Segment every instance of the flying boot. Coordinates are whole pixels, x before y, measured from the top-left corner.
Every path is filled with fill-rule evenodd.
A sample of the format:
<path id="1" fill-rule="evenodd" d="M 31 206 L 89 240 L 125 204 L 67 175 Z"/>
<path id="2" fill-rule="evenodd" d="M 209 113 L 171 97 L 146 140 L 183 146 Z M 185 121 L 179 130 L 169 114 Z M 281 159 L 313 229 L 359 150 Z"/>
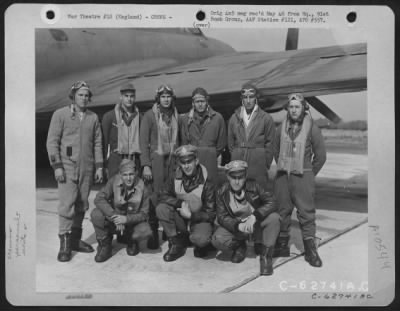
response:
<path id="1" fill-rule="evenodd" d="M 272 247 L 267 247 L 263 245 L 262 246 L 260 257 L 260 275 L 272 275 L 273 273 L 273 264 L 272 264 L 274 248 Z"/>
<path id="2" fill-rule="evenodd" d="M 70 232 L 66 232 L 65 234 L 59 234 L 60 243 L 60 247 L 59 252 L 57 257 L 58 261 L 62 262 L 66 262 L 71 260 L 71 234 Z"/>
<path id="3" fill-rule="evenodd" d="M 91 245 L 81 240 L 82 234 L 82 228 L 72 227 L 71 230 L 71 249 L 78 252 L 89 253 L 94 252 L 94 250 Z"/>
<path id="4" fill-rule="evenodd" d="M 97 254 L 96 252 L 95 261 L 98 262 L 103 262 L 109 259 L 112 255 L 112 241 L 113 237 L 109 235 L 102 238 L 97 239 L 98 243 Z"/>
<path id="5" fill-rule="evenodd" d="M 233 249 L 233 253 L 231 258 L 231 262 L 235 263 L 239 263 L 243 261 L 245 259 L 246 255 L 247 248 L 246 241 L 244 240 L 240 241 L 234 241 Z"/>
<path id="6" fill-rule="evenodd" d="M 187 247 L 187 234 L 183 233 L 180 233 L 175 236 L 170 237 L 168 238 L 169 244 L 169 248 L 167 252 L 165 253 L 163 257 L 164 261 L 168 262 L 176 260 L 184 255 Z"/>
<path id="7" fill-rule="evenodd" d="M 319 256 L 316 247 L 314 238 L 310 238 L 303 240 L 305 252 L 305 259 L 311 266 L 316 267 L 321 267 L 322 265 L 322 261 Z"/>
<path id="8" fill-rule="evenodd" d="M 274 250 L 273 257 L 290 257 L 290 249 L 288 245 L 289 239 L 291 237 L 287 236 L 279 236 L 276 242 L 276 244 Z"/>

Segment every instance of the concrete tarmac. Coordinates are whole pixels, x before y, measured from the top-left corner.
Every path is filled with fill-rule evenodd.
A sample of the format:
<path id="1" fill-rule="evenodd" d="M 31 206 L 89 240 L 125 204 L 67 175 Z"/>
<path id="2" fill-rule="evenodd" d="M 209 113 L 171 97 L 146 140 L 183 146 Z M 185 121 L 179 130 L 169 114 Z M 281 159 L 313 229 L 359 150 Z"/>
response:
<path id="1" fill-rule="evenodd" d="M 316 179 L 317 235 L 320 239 L 319 253 L 323 261 L 323 268 L 314 268 L 304 261 L 302 242 L 295 211 L 293 215 L 293 223 L 290 243 L 291 257 L 274 259 L 275 272 L 272 276 L 259 276 L 259 259 L 255 255 L 250 242 L 246 260 L 240 264 L 230 263 L 230 254 L 224 255 L 213 251 L 205 260 L 193 257 L 193 248 L 188 248 L 185 256 L 172 263 L 163 262 L 162 256 L 168 248 L 165 241 L 158 250 L 148 250 L 143 242 L 140 246 L 141 252 L 135 257 L 126 256 L 125 245 L 113 241 L 113 257 L 103 263 L 95 263 L 94 254 L 74 253 L 71 262 L 61 263 L 56 260 L 59 246 L 57 231 L 58 226 L 57 207 L 58 202 L 57 191 L 52 181 L 38 183 L 36 203 L 37 215 L 37 229 L 36 288 L 37 292 L 78 293 L 87 292 L 96 293 L 243 293 L 312 291 L 314 289 L 322 291 L 323 282 L 335 281 L 336 290 L 347 291 L 350 282 L 362 289 L 367 288 L 368 274 L 368 241 L 367 232 L 368 210 L 367 204 L 368 200 L 367 177 L 368 170 L 367 155 L 361 154 L 328 153 L 328 160 Z M 89 217 L 96 191 L 92 191 L 89 199 L 91 207 L 84 220 L 83 239 L 95 248 L 97 244 Z M 274 167 L 271 171 L 271 178 L 274 174 Z"/>

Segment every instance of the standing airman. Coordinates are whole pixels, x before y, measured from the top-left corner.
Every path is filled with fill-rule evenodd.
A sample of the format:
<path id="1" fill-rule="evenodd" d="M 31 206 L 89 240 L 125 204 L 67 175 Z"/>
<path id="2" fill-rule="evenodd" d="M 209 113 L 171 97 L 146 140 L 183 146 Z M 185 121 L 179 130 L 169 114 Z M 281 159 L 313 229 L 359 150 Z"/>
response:
<path id="1" fill-rule="evenodd" d="M 290 255 L 289 245 L 291 217 L 294 206 L 296 207 L 305 250 L 305 260 L 313 267 L 322 267 L 322 262 L 317 252 L 315 215 L 316 211 L 314 203 L 315 189 L 315 177 L 326 161 L 326 151 L 323 137 L 319 128 L 313 121 L 309 112 L 309 106 L 301 93 L 294 93 L 289 95 L 286 117 L 277 129 L 274 145 L 274 155 L 278 170 L 275 182 L 275 194 L 279 203 L 279 212 L 282 219 L 279 238 L 276 245 L 274 257 L 282 256 L 286 257 Z"/>
<path id="2" fill-rule="evenodd" d="M 163 84 L 156 90 L 155 103 L 143 116 L 140 128 L 140 134 L 141 164 L 143 169 L 142 176 L 144 182 L 152 186 L 153 190 L 150 209 L 150 222 L 153 232 L 153 237 L 149 240 L 148 247 L 154 249 L 159 247 L 158 228 L 159 224 L 155 214 L 155 208 L 157 205 L 158 195 L 168 177 L 172 175 L 174 171 L 175 163 L 174 152 L 179 143 L 178 140 L 178 113 L 174 104 L 175 97 L 174 90 L 169 86 Z"/>
<path id="3" fill-rule="evenodd" d="M 273 159 L 273 142 L 275 131 L 275 126 L 272 117 L 258 106 L 258 90 L 253 84 L 246 84 L 242 86 L 241 94 L 242 106 L 238 108 L 229 120 L 228 131 L 228 147 L 231 154 L 231 160 L 242 160 L 248 163 L 248 178 L 254 179 L 265 189 L 267 188 L 268 172 Z"/>
<path id="4" fill-rule="evenodd" d="M 182 117 L 180 124 L 181 145 L 190 144 L 196 146 L 198 150 L 198 156 L 200 163 L 206 167 L 208 172 L 210 181 L 216 184 L 217 182 L 218 171 L 217 160 L 226 146 L 226 130 L 224 120 L 220 113 L 213 110 L 209 104 L 209 96 L 206 90 L 202 88 L 196 88 L 192 93 L 192 109 Z"/>
<path id="5" fill-rule="evenodd" d="M 92 94 L 88 84 L 83 81 L 78 81 L 72 85 L 69 96 L 72 101 L 70 105 L 54 111 L 49 128 L 47 140 L 47 149 L 51 165 L 54 170 L 54 174 L 58 184 L 59 205 L 58 207 L 60 248 L 57 259 L 63 262 L 71 260 L 71 251 L 86 252 L 94 252 L 93 248 L 81 240 L 82 234 L 82 224 L 85 212 L 89 207 L 88 198 L 95 174 L 95 182 L 102 182 L 103 176 L 103 159 L 101 126 L 97 115 L 86 107 L 91 100 Z"/>

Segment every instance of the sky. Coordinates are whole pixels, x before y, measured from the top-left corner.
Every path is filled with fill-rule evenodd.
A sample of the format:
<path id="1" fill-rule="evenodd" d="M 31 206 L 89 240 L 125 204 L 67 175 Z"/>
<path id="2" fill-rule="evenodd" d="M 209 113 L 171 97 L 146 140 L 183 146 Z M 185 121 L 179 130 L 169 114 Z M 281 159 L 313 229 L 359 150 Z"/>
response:
<path id="1" fill-rule="evenodd" d="M 230 45 L 237 51 L 284 51 L 287 33 L 287 29 L 266 29 L 262 28 L 258 29 L 223 29 L 210 29 L 202 30 L 205 35 L 222 41 Z M 298 47 L 300 49 L 319 47 L 340 44 L 346 44 L 366 42 L 362 34 L 355 29 L 346 29 L 342 30 L 338 29 L 333 30 L 329 29 L 300 29 Z M 334 111 L 341 117 L 343 121 L 362 120 L 367 120 L 367 91 L 362 92 L 348 93 L 320 96 L 318 98 L 328 105 Z M 324 117 L 312 108 L 311 112 L 314 119 Z"/>

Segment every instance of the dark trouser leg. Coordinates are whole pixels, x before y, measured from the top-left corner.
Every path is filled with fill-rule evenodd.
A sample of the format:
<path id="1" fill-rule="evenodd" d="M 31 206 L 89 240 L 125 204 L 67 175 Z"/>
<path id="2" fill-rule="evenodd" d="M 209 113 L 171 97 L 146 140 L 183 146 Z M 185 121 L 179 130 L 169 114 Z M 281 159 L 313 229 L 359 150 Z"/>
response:
<path id="1" fill-rule="evenodd" d="M 156 209 L 156 214 L 162 226 L 164 231 L 168 237 L 176 236 L 178 233 L 187 232 L 187 227 L 186 222 L 174 208 L 168 204 L 160 203 Z"/>
<path id="2" fill-rule="evenodd" d="M 258 255 L 260 255 L 260 275 L 269 275 L 273 274 L 273 267 L 272 262 L 273 258 L 274 246 L 277 238 L 279 234 L 280 226 L 280 215 L 276 213 L 272 213 L 261 222 L 256 222 L 255 235 L 261 235 L 262 239 L 262 243 L 259 246 Z M 258 236 L 255 236 L 255 242 L 257 243 Z"/>
<path id="3" fill-rule="evenodd" d="M 63 183 L 58 183 L 58 189 L 59 203 L 58 207 L 59 223 L 59 234 L 62 235 L 66 233 L 71 231 L 72 226 L 73 222 L 73 216 L 75 215 L 75 211 L 74 206 L 78 196 L 78 185 L 67 178 L 67 181 Z"/>
<path id="4" fill-rule="evenodd" d="M 212 236 L 211 241 L 212 245 L 217 249 L 223 252 L 231 251 L 235 249 L 242 241 L 246 241 L 248 237 L 248 235 L 240 232 L 236 234 L 234 234 L 229 231 L 223 227 L 222 226 L 218 226 L 218 227 Z"/>
<path id="5" fill-rule="evenodd" d="M 304 172 L 303 176 L 292 176 L 293 196 L 294 203 L 297 209 L 297 215 L 302 233 L 303 239 L 314 238 L 316 231 L 315 218 L 316 220 L 315 213 L 314 197 L 315 193 L 315 181 L 314 174 L 310 171 L 311 172 L 306 171 L 308 172 Z"/>
<path id="6" fill-rule="evenodd" d="M 152 235 L 152 231 L 149 224 L 146 222 L 142 222 L 134 225 L 131 225 L 127 228 L 129 237 L 128 239 L 126 251 L 129 256 L 134 256 L 138 254 L 139 252 L 139 246 L 138 242 L 142 240 L 148 240 Z"/>
<path id="7" fill-rule="evenodd" d="M 265 190 L 267 190 L 268 184 L 268 172 L 267 168 L 265 164 L 265 148 L 255 148 L 253 149 L 246 149 L 247 155 L 244 160 L 248 162 L 249 168 L 248 166 L 247 174 L 248 178 L 254 178 L 258 184 Z"/>
<path id="8" fill-rule="evenodd" d="M 168 238 L 169 242 L 169 248 L 163 257 L 166 262 L 173 261 L 184 255 L 186 250 L 187 244 L 187 235 L 188 235 L 186 222 L 180 215 L 173 207 L 163 203 L 160 203 L 156 209 L 156 214 Z"/>
<path id="9" fill-rule="evenodd" d="M 297 215 L 302 233 L 305 252 L 305 259 L 311 266 L 318 267 L 322 267 L 322 261 L 319 256 L 317 250 L 317 246 L 315 242 L 316 227 L 315 220 L 315 208 L 314 204 L 315 186 L 315 179 L 314 175 L 311 171 L 307 171 L 301 176 L 293 176 L 294 199 L 297 209 Z"/>
<path id="10" fill-rule="evenodd" d="M 279 212 L 281 219 L 280 236 L 289 236 L 290 232 L 291 221 L 291 217 L 293 210 L 294 206 L 292 201 L 291 190 L 292 185 L 291 184 L 291 177 L 284 173 L 278 171 L 274 187 L 274 191 L 279 207 Z"/>
<path id="11" fill-rule="evenodd" d="M 262 245 L 259 261 L 260 261 L 260 275 L 272 275 L 273 273 L 273 256 L 274 248 L 273 246 L 269 247 L 267 247 L 264 245 Z"/>
<path id="12" fill-rule="evenodd" d="M 147 222 L 141 222 L 132 226 L 132 233 L 131 238 L 136 241 L 138 241 L 147 240 L 152 234 L 152 232 L 150 226 Z"/>
<path id="13" fill-rule="evenodd" d="M 291 224 L 291 217 L 293 210 L 294 206 L 291 197 L 291 176 L 289 176 L 285 173 L 281 172 L 278 172 L 276 178 L 274 186 L 274 192 L 278 202 L 280 218 L 281 220 L 279 237 L 278 238 L 275 246 L 274 257 L 286 257 L 290 256 L 289 239 L 290 230 Z"/>
<path id="14" fill-rule="evenodd" d="M 211 223 L 204 222 L 202 223 L 192 224 L 191 226 L 191 230 L 189 238 L 192 243 L 193 243 L 194 247 L 194 256 L 197 257 L 202 257 L 200 258 L 207 256 L 208 251 L 207 248 L 211 241 L 211 239 L 213 228 Z"/>
<path id="15" fill-rule="evenodd" d="M 119 173 L 119 166 L 122 160 L 122 158 L 119 154 L 112 152 L 111 152 L 109 157 L 107 161 L 108 179 Z"/>
<path id="16" fill-rule="evenodd" d="M 267 247 L 273 247 L 279 234 L 280 226 L 280 217 L 278 213 L 272 213 L 262 221 L 259 226 L 262 231 L 262 244 L 266 246 Z"/>
<path id="17" fill-rule="evenodd" d="M 94 208 L 91 213 L 91 220 L 95 231 L 96 237 L 97 239 L 101 239 L 107 236 L 113 235 L 115 232 L 115 225 L 111 222 L 106 219 L 106 217 L 100 209 L 96 208 Z"/>
<path id="18" fill-rule="evenodd" d="M 73 222 L 73 218 L 75 213 L 74 206 L 76 199 L 78 195 L 78 185 L 67 178 L 67 181 L 63 183 L 58 183 L 58 189 L 59 203 L 58 207 L 59 225 L 59 232 L 60 246 L 59 251 L 57 257 L 58 261 L 65 262 L 70 261 L 72 256 L 71 239 L 71 230 Z"/>
<path id="19" fill-rule="evenodd" d="M 79 188 L 77 198 L 75 202 L 75 212 L 73 217 L 73 221 L 71 231 L 71 244 L 72 250 L 82 252 L 89 253 L 95 250 L 88 244 L 81 240 L 82 234 L 82 226 L 84 218 L 85 211 L 89 209 L 89 205 L 88 198 L 91 186 L 92 186 L 92 179 L 91 174 L 85 174 L 80 177 L 79 183 Z"/>
<path id="20" fill-rule="evenodd" d="M 168 176 L 166 170 L 168 157 L 159 155 L 156 153 L 152 153 L 152 168 L 153 180 L 148 186 L 152 193 L 150 201 L 149 219 L 149 223 L 153 233 L 152 237 L 148 240 L 147 247 L 150 249 L 157 249 L 159 246 L 159 236 L 158 232 L 159 226 L 159 222 L 158 218 L 156 214 L 156 208 L 158 204 L 158 194 L 164 185 Z"/>
<path id="21" fill-rule="evenodd" d="M 229 231 L 221 226 L 219 226 L 213 235 L 211 241 L 213 246 L 220 251 L 224 252 L 232 250 L 233 252 L 232 256 L 231 261 L 235 263 L 240 263 L 245 259 L 246 255 L 246 241 L 249 235 L 239 232 L 241 233 L 234 234 Z"/>
<path id="22" fill-rule="evenodd" d="M 103 213 L 100 209 L 96 208 L 91 211 L 91 220 L 95 231 L 98 244 L 97 252 L 95 256 L 95 262 L 103 262 L 109 259 L 112 255 L 112 239 L 115 232 L 115 226 L 112 222 L 108 221 Z"/>
<path id="23" fill-rule="evenodd" d="M 280 228 L 280 218 L 279 214 L 274 212 L 269 215 L 261 222 L 256 222 L 254 226 L 254 250 L 256 255 L 261 255 L 262 245 L 269 247 L 275 246 L 276 240 L 279 234 Z"/>
<path id="24" fill-rule="evenodd" d="M 159 221 L 156 214 L 156 205 L 158 200 L 157 195 L 157 193 L 153 192 L 150 199 L 149 214 L 149 218 L 148 223 L 151 229 L 152 233 L 152 234 L 148 240 L 147 245 L 148 249 L 158 249 L 159 247 Z"/>

